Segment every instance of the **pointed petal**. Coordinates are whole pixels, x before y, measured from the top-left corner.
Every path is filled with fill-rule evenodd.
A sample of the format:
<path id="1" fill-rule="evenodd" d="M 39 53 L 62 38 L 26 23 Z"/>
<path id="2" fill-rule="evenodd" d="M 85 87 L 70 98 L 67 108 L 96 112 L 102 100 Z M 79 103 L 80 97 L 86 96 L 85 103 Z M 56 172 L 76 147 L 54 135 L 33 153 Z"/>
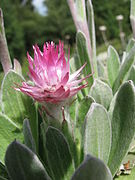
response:
<path id="1" fill-rule="evenodd" d="M 82 67 L 71 75 L 70 74 L 69 82 L 73 81 L 75 78 L 79 77 L 80 73 L 86 65 L 88 63 L 85 63 Z"/>
<path id="2" fill-rule="evenodd" d="M 34 62 L 32 58 L 27 51 L 27 56 L 30 68 L 33 69 L 33 64 Z"/>
<path id="3" fill-rule="evenodd" d="M 93 75 L 91 74 L 89 74 L 89 75 L 81 79 L 72 81 L 67 84 L 66 86 L 70 87 L 75 86 L 79 84 L 91 76 Z"/>
<path id="4" fill-rule="evenodd" d="M 79 86 L 75 88 L 70 89 L 70 97 L 71 97 L 78 93 L 78 91 L 79 91 L 84 88 L 88 86 L 88 83 L 87 82 L 86 84 Z"/>

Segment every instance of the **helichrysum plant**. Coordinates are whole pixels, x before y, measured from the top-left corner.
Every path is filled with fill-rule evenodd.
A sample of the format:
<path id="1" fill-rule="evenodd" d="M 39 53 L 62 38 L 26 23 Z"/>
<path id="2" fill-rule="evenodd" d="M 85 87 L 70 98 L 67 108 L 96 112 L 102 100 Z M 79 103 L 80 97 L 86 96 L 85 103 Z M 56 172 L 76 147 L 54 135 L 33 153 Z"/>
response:
<path id="1" fill-rule="evenodd" d="M 70 59 L 70 54 L 66 55 L 64 49 L 64 45 L 61 41 L 57 46 L 53 42 L 44 44 L 42 52 L 37 45 L 33 46 L 34 52 L 34 58 L 27 54 L 29 65 L 29 80 L 25 80 L 21 73 L 21 67 L 18 61 L 15 59 L 13 67 L 9 57 L 4 30 L 2 10 L 0 14 L 0 48 L 3 47 L 4 53 L 0 53 L 0 58 L 5 74 L 1 88 L 0 137 L 0 179 L 23 180 L 84 180 L 111 180 L 116 178 L 124 180 L 134 180 L 135 174 L 134 162 L 135 143 L 134 139 L 135 135 L 135 64 L 135 39 L 130 39 L 121 59 L 114 47 L 108 46 L 108 56 L 106 62 L 98 61 L 96 57 L 96 49 L 94 15 L 93 8 L 91 0 L 83 0 L 77 1 L 67 0 L 69 6 L 74 20 L 77 31 L 76 40 L 76 48 L 74 56 Z M 130 16 L 132 27 L 134 33 L 134 14 L 135 4 L 131 1 L 131 16 Z M 122 175 L 119 174 L 125 174 L 132 168 L 130 176 Z"/>

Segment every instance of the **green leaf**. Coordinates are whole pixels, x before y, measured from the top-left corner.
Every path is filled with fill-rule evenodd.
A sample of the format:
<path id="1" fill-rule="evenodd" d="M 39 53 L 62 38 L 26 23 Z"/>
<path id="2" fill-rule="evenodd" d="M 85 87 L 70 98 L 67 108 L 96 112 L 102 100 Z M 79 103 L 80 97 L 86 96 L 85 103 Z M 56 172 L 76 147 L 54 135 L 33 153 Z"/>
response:
<path id="1" fill-rule="evenodd" d="M 76 127 L 82 129 L 82 126 L 84 122 L 85 117 L 91 105 L 94 101 L 94 99 L 92 97 L 88 96 L 87 96 L 83 98 L 80 102 L 77 109 L 77 114 Z"/>
<path id="2" fill-rule="evenodd" d="M 23 125 L 23 121 L 25 118 L 29 119 L 32 132 L 32 134 L 36 143 L 36 147 L 38 147 L 38 126 L 36 109 L 32 99 L 29 97 L 20 92 L 16 91 L 13 87 L 17 86 L 14 84 L 21 84 L 22 81 L 24 81 L 23 77 L 11 70 L 5 76 L 2 85 L 2 109 L 5 114 L 15 123 L 17 127 L 21 129 Z"/>
<path id="3" fill-rule="evenodd" d="M 91 41 L 92 47 L 92 53 L 93 57 L 91 58 L 93 58 L 94 72 L 94 77 L 97 78 L 98 76 L 97 64 L 96 53 L 96 40 L 95 29 L 94 14 L 93 6 L 91 0 L 88 0 L 87 3 L 88 17 L 88 23 L 90 34 Z"/>
<path id="4" fill-rule="evenodd" d="M 84 153 L 85 155 L 90 154 L 96 157 L 101 159 L 107 164 L 109 156 L 111 145 L 111 123 L 108 116 L 106 109 L 101 105 L 93 102 L 87 114 L 85 119 L 84 130 Z"/>
<path id="5" fill-rule="evenodd" d="M 46 133 L 46 146 L 48 153 L 48 157 L 49 163 L 53 172 L 53 179 L 58 180 L 70 179 L 71 175 L 74 170 L 72 162 L 72 159 L 70 151 L 69 146 L 65 138 L 61 132 L 57 129 L 52 127 L 49 127 Z"/>
<path id="6" fill-rule="evenodd" d="M 107 84 L 102 81 L 98 79 L 95 79 L 93 84 L 90 90 L 89 95 L 93 97 L 97 103 L 102 104 L 107 110 L 109 106 L 113 96 L 112 94 L 112 90 L 111 89 Z"/>
<path id="7" fill-rule="evenodd" d="M 134 86 L 131 81 L 128 81 L 123 84 L 118 92 L 116 99 L 115 106 L 113 111 L 112 122 L 112 143 L 109 160 L 108 164 L 113 175 L 113 177 L 120 166 L 123 159 L 127 153 L 133 138 L 134 138 L 135 132 L 135 95 Z"/>
<path id="8" fill-rule="evenodd" d="M 71 152 L 72 158 L 74 161 L 75 167 L 78 167 L 79 163 L 78 152 L 77 154 L 76 144 L 74 138 L 72 130 L 73 132 L 73 130 L 69 128 L 69 124 L 65 119 L 62 123 L 62 132 L 66 139 L 69 145 L 70 150 Z"/>
<path id="9" fill-rule="evenodd" d="M 125 57 L 127 56 L 127 55 L 133 47 L 135 44 L 135 39 L 131 38 L 133 39 L 130 39 L 126 48 Z M 130 73 L 134 72 L 131 70 L 133 70 L 133 66 L 131 66 L 127 74 L 125 75 L 124 80 L 124 81 L 131 80 L 133 80 L 129 78 L 130 74 Z M 122 61 L 122 65 L 123 63 L 125 61 Z M 135 59 L 135 56 L 134 57 Z M 133 78 L 134 80 L 134 77 Z"/>
<path id="10" fill-rule="evenodd" d="M 70 64 L 70 69 L 71 73 L 74 73 L 78 68 L 79 70 L 80 65 L 78 61 L 78 58 L 75 57 L 78 55 L 74 54 L 74 57 L 71 58 L 69 62 Z"/>
<path id="11" fill-rule="evenodd" d="M 117 95 L 117 93 L 114 94 L 116 95 L 114 95 L 110 104 L 108 112 L 110 120 L 112 121 L 112 117 L 115 104 Z"/>
<path id="12" fill-rule="evenodd" d="M 98 59 L 97 63 L 98 71 L 98 76 L 104 78 L 105 77 L 104 73 L 105 75 L 105 69 L 103 64 L 100 59 L 99 61 Z"/>
<path id="13" fill-rule="evenodd" d="M 89 155 L 87 155 L 85 159 L 75 172 L 72 177 L 71 180 L 111 180 L 113 179 L 109 169 L 101 160 L 96 158 Z"/>
<path id="14" fill-rule="evenodd" d="M 78 99 L 77 98 L 73 100 L 73 101 L 69 106 L 69 108 L 70 118 L 73 123 L 76 121 L 76 114 L 78 102 Z"/>
<path id="15" fill-rule="evenodd" d="M 83 126 L 85 118 L 86 115 L 91 105 L 94 101 L 94 99 L 92 97 L 88 96 L 85 97 L 79 102 L 77 108 L 76 117 L 75 132 L 74 130 L 75 134 L 75 138 L 78 152 L 79 155 L 80 153 L 80 162 L 81 162 L 83 157 L 82 156 L 82 142 Z"/>
<path id="16" fill-rule="evenodd" d="M 29 148 L 34 152 L 36 152 L 36 149 L 35 142 L 33 138 L 30 126 L 29 121 L 28 119 L 25 119 L 23 123 L 23 129 L 24 139 L 25 145 Z"/>
<path id="17" fill-rule="evenodd" d="M 74 73 L 76 71 L 82 66 L 78 55 L 76 51 L 75 51 L 73 59 L 72 57 L 69 62 L 70 62 L 70 69 L 71 73 Z M 82 91 L 79 91 L 77 95 L 78 97 L 78 99 L 80 99 L 84 97 L 82 93 Z M 83 92 L 84 92 L 84 91 L 83 90 Z M 85 95 L 85 94 L 84 93 L 84 95 Z"/>
<path id="18" fill-rule="evenodd" d="M 85 34 L 83 32 L 79 31 L 78 33 L 77 31 L 76 40 L 77 46 L 77 50 L 79 57 L 81 66 L 85 64 L 87 62 L 86 66 L 85 67 L 83 72 L 84 76 L 88 76 L 87 75 L 92 73 L 91 67 L 89 54 L 88 51 L 87 42 Z M 91 77 L 87 79 L 87 80 L 90 86 L 92 84 L 93 80 L 93 78 Z M 85 93 L 87 93 L 84 95 L 88 95 L 87 94 L 88 89 Z"/>
<path id="19" fill-rule="evenodd" d="M 132 49 L 135 44 L 135 39 L 131 38 L 133 39 L 130 39 L 126 48 L 126 53 L 129 53 L 131 49 Z"/>
<path id="20" fill-rule="evenodd" d="M 0 158 L 1 162 L 5 163 L 4 162 L 5 153 L 7 148 L 7 147 L 9 144 L 10 143 L 15 139 L 17 139 L 23 141 L 23 136 L 21 132 L 9 118 L 3 114 L 0 113 Z"/>
<path id="21" fill-rule="evenodd" d="M 36 180 L 38 179 L 43 180 L 50 180 L 50 179 L 45 170 L 44 167 L 36 155 L 29 149 L 24 145 L 19 143 L 20 142 L 14 141 L 8 146 L 8 147 L 5 158 L 5 163 L 10 177 L 14 180 L 31 180 L 29 179 Z"/>
<path id="22" fill-rule="evenodd" d="M 50 177 L 53 177 L 53 173 L 50 166 L 48 159 L 48 157 L 46 145 L 46 133 L 48 126 L 48 124 L 44 121 L 45 122 L 41 123 L 40 128 L 41 128 L 41 132 L 40 141 L 41 142 L 40 145 L 41 149 L 40 147 L 40 156 L 44 162 L 45 169 L 46 169 Z"/>
<path id="23" fill-rule="evenodd" d="M 108 76 L 111 87 L 112 87 L 115 81 L 119 71 L 120 63 L 120 59 L 118 54 L 116 50 L 111 46 L 109 46 L 108 51 L 107 66 Z"/>
<path id="24" fill-rule="evenodd" d="M 128 80 L 132 80 L 134 83 L 135 86 L 135 65 L 133 65 L 129 73 Z"/>
<path id="25" fill-rule="evenodd" d="M 118 75 L 114 83 L 113 88 L 113 93 L 115 94 L 118 89 L 124 80 L 124 78 L 125 78 L 127 74 L 130 70 L 135 61 L 135 57 L 134 59 L 135 53 L 135 44 L 132 49 L 130 51 L 125 58 L 124 62 L 121 65 Z"/>

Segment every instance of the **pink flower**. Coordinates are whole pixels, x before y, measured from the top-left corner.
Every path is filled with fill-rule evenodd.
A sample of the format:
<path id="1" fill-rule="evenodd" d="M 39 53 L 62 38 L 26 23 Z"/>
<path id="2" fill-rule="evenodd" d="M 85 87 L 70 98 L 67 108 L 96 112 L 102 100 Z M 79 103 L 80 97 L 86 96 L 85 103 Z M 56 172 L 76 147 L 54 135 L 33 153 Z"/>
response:
<path id="1" fill-rule="evenodd" d="M 32 82 L 33 82 L 33 86 L 31 83 L 27 82 L 22 82 L 22 85 L 15 89 L 25 93 L 26 94 L 34 99 L 39 102 L 45 102 L 56 103 L 64 101 L 68 98 L 69 98 L 75 95 L 78 91 L 87 86 L 87 82 L 83 85 L 79 85 L 82 81 L 89 77 L 90 75 L 84 78 L 80 79 L 78 79 L 82 70 L 85 66 L 87 64 L 85 64 L 78 70 L 72 74 L 70 76 L 69 55 L 68 56 L 68 60 L 66 61 L 64 49 L 63 48 L 64 44 L 60 42 L 58 43 L 60 44 L 55 47 L 55 43 L 51 42 L 53 43 L 48 43 L 44 44 L 43 51 L 42 53 L 37 45 L 33 46 L 34 52 L 34 61 L 32 58 L 29 54 L 27 54 L 28 58 L 29 66 L 29 76 Z"/>

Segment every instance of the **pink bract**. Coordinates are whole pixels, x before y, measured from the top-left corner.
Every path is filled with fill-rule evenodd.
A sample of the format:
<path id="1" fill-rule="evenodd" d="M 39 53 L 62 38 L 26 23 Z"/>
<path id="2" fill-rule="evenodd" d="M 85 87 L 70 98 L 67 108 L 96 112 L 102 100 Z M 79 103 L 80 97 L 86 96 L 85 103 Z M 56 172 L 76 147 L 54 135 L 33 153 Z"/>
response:
<path id="1" fill-rule="evenodd" d="M 52 41 L 51 43 L 46 43 L 43 48 L 43 52 L 42 53 L 37 45 L 33 46 L 34 52 L 34 61 L 32 58 L 29 54 L 30 53 L 27 54 L 28 58 L 29 66 L 29 76 L 31 80 L 33 83 L 33 85 L 28 82 L 22 82 L 22 85 L 15 89 L 25 93 L 26 94 L 34 99 L 39 102 L 43 102 L 58 103 L 66 100 L 71 97 L 75 95 L 78 91 L 87 86 L 87 83 L 83 84 L 84 85 L 79 85 L 82 81 L 89 77 L 90 75 L 84 78 L 80 79 L 78 79 L 80 75 L 81 71 L 82 71 L 86 64 L 85 64 L 78 70 L 72 74 L 70 76 L 69 55 L 68 53 L 68 60 L 66 61 L 64 49 L 64 44 L 60 42 L 59 41 L 59 45 L 55 45 Z"/>

